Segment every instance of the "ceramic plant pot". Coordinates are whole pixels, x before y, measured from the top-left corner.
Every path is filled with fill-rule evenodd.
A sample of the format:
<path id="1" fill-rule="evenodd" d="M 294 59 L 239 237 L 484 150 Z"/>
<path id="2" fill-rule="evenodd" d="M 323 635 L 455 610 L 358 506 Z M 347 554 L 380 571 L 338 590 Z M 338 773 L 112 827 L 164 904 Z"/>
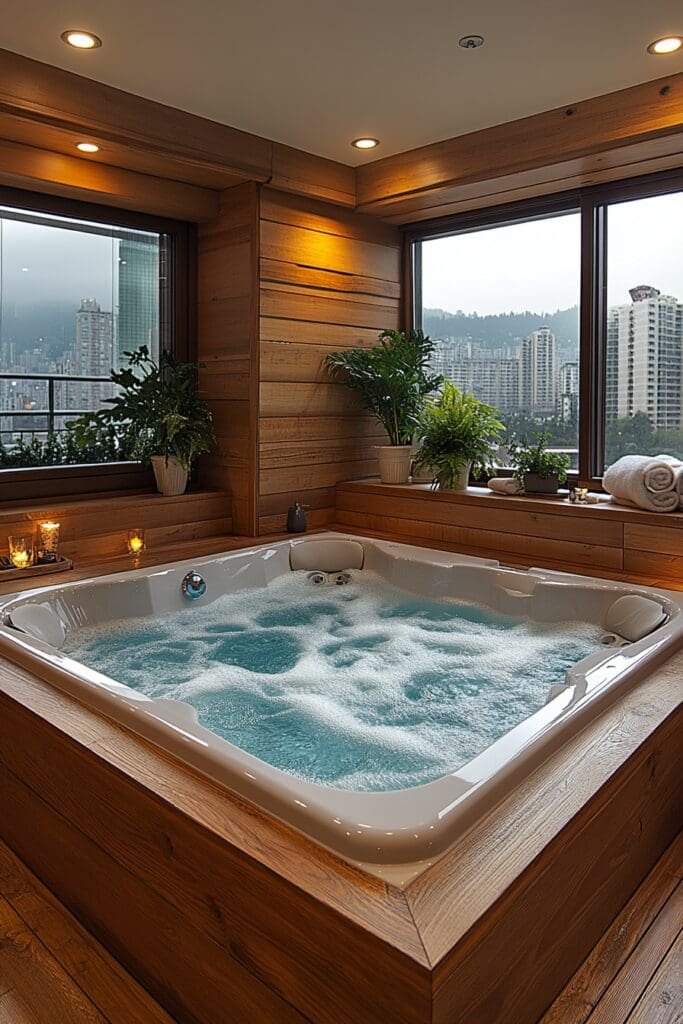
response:
<path id="1" fill-rule="evenodd" d="M 376 449 L 378 457 L 381 482 L 389 484 L 407 484 L 409 480 L 413 449 L 411 445 L 403 446 L 377 446 Z"/>
<path id="2" fill-rule="evenodd" d="M 559 482 L 557 474 L 553 474 L 544 477 L 533 473 L 526 473 L 523 475 L 525 492 L 531 494 L 550 494 L 557 493 L 559 486 Z"/>
<path id="3" fill-rule="evenodd" d="M 162 495 L 175 496 L 183 494 L 187 486 L 188 478 L 188 471 L 183 469 L 175 456 L 153 456 L 151 460 L 158 490 Z"/>
<path id="4" fill-rule="evenodd" d="M 471 460 L 465 464 L 453 486 L 449 488 L 439 487 L 440 490 L 455 492 L 463 492 L 467 490 L 472 464 Z"/>

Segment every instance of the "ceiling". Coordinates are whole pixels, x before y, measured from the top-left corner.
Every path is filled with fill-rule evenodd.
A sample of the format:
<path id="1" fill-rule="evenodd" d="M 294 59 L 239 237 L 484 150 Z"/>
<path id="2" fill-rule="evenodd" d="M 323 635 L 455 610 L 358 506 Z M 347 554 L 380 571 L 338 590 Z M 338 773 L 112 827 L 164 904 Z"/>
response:
<path id="1" fill-rule="evenodd" d="M 30 0 L 5 0 L 0 28 L 0 46 L 117 87 L 313 153 L 354 165 L 683 70 L 683 53 L 657 57 L 647 54 L 646 45 L 663 34 L 683 34 L 682 0 L 519 0 L 346 0 L 342 4 L 323 0 L 134 0 Z M 88 29 L 103 38 L 102 48 L 87 52 L 73 50 L 60 41 L 60 32 L 70 28 Z M 381 138 L 382 146 L 368 155 L 350 148 L 350 139 L 367 134 Z M 485 46 L 468 52 L 458 46 L 459 36 L 475 33 L 485 36 Z"/>

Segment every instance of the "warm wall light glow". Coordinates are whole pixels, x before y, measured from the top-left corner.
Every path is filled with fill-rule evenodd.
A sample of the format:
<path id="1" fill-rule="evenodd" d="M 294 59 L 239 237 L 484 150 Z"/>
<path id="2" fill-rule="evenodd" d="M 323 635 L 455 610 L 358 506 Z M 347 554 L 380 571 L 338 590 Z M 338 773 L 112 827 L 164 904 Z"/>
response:
<path id="1" fill-rule="evenodd" d="M 82 152 L 87 153 L 95 153 L 99 152 L 99 146 L 93 143 L 86 142 L 82 142 L 77 144 L 77 149 Z"/>
<path id="2" fill-rule="evenodd" d="M 61 39 L 67 44 L 75 48 L 82 49 L 93 49 L 102 46 L 102 40 L 97 36 L 89 32 L 81 30 L 67 30 L 61 34 Z"/>
<path id="3" fill-rule="evenodd" d="M 670 36 L 661 38 L 651 43 L 647 48 L 649 53 L 657 55 L 669 54 L 678 51 L 683 45 L 683 37 L 677 36 Z"/>
<path id="4" fill-rule="evenodd" d="M 371 137 L 362 137 L 352 140 L 351 145 L 356 148 L 363 150 L 375 149 L 379 144 L 379 140 Z"/>

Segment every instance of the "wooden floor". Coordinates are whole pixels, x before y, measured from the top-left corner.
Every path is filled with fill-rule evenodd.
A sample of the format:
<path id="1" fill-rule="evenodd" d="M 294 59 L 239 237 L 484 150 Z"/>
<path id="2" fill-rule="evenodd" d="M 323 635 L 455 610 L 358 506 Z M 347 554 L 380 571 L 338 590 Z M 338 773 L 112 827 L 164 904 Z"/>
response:
<path id="1" fill-rule="evenodd" d="M 172 1024 L 172 1019 L 133 979 L 0 841 L 0 1024 Z M 648 876 L 546 1014 L 539 1024 L 679 1024 L 683 1019 L 683 832 Z"/>
<path id="2" fill-rule="evenodd" d="M 683 1020 L 683 834 L 682 832 L 632 897 L 542 1019 L 541 1024 L 677 1024 Z"/>
<path id="3" fill-rule="evenodd" d="M 77 921 L 0 840 L 0 1024 L 172 1024 L 172 1019 Z"/>

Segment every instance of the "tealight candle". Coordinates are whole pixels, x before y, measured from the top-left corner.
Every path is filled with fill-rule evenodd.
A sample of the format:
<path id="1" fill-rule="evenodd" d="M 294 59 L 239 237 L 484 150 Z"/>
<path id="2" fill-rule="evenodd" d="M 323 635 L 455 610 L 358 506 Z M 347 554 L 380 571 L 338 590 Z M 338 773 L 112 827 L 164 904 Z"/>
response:
<path id="1" fill-rule="evenodd" d="M 588 495 L 588 487 L 577 487 L 575 490 L 576 498 L 579 503 L 586 503 Z"/>
<path id="2" fill-rule="evenodd" d="M 16 568 L 21 569 L 31 566 L 33 559 L 33 536 L 29 534 L 11 535 L 8 537 L 9 557 L 11 562 Z"/>
<path id="3" fill-rule="evenodd" d="M 42 563 L 49 563 L 58 561 L 58 549 L 60 524 L 53 522 L 39 523 L 40 543 L 38 551 L 38 561 Z"/>
<path id="4" fill-rule="evenodd" d="M 127 540 L 128 552 L 136 558 L 145 549 L 145 535 L 143 529 L 133 529 L 128 532 Z"/>

